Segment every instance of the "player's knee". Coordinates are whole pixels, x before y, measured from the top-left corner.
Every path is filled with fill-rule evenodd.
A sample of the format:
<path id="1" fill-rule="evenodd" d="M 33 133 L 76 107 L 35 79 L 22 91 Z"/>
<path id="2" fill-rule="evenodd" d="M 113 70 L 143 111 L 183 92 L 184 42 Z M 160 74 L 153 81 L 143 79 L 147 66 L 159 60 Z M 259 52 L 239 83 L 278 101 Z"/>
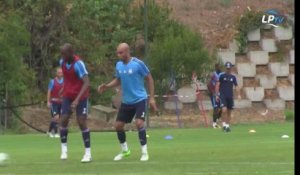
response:
<path id="1" fill-rule="evenodd" d="M 124 125 L 123 124 L 119 122 L 115 122 L 114 126 L 116 131 L 123 131 L 124 129 Z"/>
<path id="2" fill-rule="evenodd" d="M 144 121 L 139 119 L 138 120 L 137 119 L 135 123 L 137 128 L 138 129 L 145 127 L 144 126 Z"/>
<path id="3" fill-rule="evenodd" d="M 222 110 L 223 113 L 227 112 L 227 108 L 225 107 L 223 107 Z"/>

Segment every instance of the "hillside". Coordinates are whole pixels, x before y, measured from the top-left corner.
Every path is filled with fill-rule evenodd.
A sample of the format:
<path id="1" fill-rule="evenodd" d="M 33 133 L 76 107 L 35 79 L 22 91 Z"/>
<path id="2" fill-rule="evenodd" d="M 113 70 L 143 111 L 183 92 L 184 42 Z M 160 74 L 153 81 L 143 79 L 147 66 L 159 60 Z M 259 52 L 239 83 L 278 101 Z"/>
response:
<path id="1" fill-rule="evenodd" d="M 172 17 L 177 20 L 188 26 L 193 30 L 201 33 L 205 41 L 206 46 L 211 50 L 218 48 L 226 48 L 228 44 L 234 37 L 235 30 L 234 25 L 236 21 L 243 12 L 248 9 L 264 11 L 270 9 L 276 9 L 285 14 L 294 14 L 294 0 L 157 0 L 155 1 L 161 4 L 167 4 L 172 10 Z"/>

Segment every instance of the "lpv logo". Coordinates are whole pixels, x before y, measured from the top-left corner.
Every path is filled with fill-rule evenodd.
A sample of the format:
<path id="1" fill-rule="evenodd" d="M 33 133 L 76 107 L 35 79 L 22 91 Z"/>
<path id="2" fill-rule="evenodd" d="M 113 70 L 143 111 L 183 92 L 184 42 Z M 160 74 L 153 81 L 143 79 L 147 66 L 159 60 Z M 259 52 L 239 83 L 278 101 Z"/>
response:
<path id="1" fill-rule="evenodd" d="M 283 24 L 285 21 L 286 17 L 280 13 L 279 12 L 278 10 L 274 9 L 270 9 L 269 11 L 268 9 L 262 17 L 262 23 L 265 24 L 270 25 L 274 27 L 279 27 L 279 25 Z"/>

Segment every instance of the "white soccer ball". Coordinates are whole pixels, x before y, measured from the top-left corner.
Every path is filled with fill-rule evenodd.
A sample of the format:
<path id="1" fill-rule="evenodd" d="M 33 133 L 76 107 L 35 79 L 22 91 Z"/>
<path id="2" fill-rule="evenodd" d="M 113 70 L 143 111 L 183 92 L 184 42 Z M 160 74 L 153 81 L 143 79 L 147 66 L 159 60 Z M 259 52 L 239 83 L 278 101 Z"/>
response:
<path id="1" fill-rule="evenodd" d="M 9 158 L 8 154 L 4 153 L 0 153 L 0 164 L 2 164 L 6 162 Z"/>

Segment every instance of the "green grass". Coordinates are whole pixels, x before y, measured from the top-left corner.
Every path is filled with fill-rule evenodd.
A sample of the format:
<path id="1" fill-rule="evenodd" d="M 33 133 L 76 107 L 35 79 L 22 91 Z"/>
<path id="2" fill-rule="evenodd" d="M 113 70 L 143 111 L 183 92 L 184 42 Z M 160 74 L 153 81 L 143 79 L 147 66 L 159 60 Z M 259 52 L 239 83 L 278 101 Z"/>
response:
<path id="1" fill-rule="evenodd" d="M 215 130 L 211 128 L 189 129 L 149 129 L 148 133 L 150 136 L 148 140 L 148 144 L 150 159 L 148 162 L 139 162 L 140 150 L 136 132 L 128 132 L 127 139 L 132 152 L 131 156 L 122 161 L 118 162 L 112 161 L 113 157 L 119 152 L 119 147 L 115 133 L 92 133 L 92 144 L 93 162 L 88 164 L 81 164 L 80 160 L 83 154 L 83 146 L 80 133 L 72 133 L 69 137 L 69 159 L 65 161 L 59 160 L 60 151 L 59 140 L 47 138 L 45 135 L 38 134 L 16 135 L 0 135 L 0 152 L 5 152 L 9 154 L 11 158 L 7 164 L 0 166 L 0 174 L 79 174 L 104 175 L 109 174 L 114 175 L 118 174 L 129 175 L 154 175 L 159 174 L 170 175 L 217 175 L 221 174 L 228 175 L 259 175 L 294 174 L 294 123 L 290 122 L 280 124 L 243 125 L 233 126 L 231 133 L 223 133 L 219 130 Z M 175 138 L 172 140 L 165 140 L 164 135 L 171 135 Z M 290 139 L 281 139 L 282 134 L 290 135 Z M 248 133 L 248 129 L 255 129 L 257 132 L 253 134 Z"/>

